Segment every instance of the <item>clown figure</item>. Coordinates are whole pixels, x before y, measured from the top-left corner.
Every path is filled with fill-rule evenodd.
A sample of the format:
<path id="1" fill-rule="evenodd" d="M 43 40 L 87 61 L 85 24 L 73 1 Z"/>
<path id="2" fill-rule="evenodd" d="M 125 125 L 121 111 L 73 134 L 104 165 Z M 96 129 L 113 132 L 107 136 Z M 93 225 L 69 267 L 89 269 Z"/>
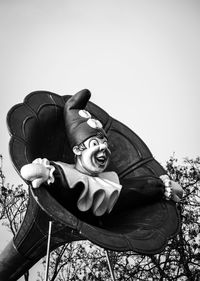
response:
<path id="1" fill-rule="evenodd" d="M 32 183 L 33 188 L 38 188 L 44 183 L 47 187 L 50 193 L 65 207 L 75 215 L 83 220 L 91 223 L 98 224 L 98 218 L 109 215 L 112 212 L 120 212 L 124 209 L 162 199 L 179 202 L 182 196 L 182 189 L 178 183 L 171 181 L 167 175 L 162 175 L 160 178 L 152 176 L 136 177 L 129 179 L 119 181 L 117 173 L 113 171 L 105 171 L 108 166 L 110 157 L 109 140 L 100 121 L 93 118 L 89 112 L 85 109 L 90 98 L 90 92 L 87 90 L 82 90 L 70 98 L 66 103 L 64 109 L 64 116 L 66 129 L 69 142 L 75 158 L 75 164 L 61 163 L 39 158 L 21 168 L 21 174 L 24 179 Z"/>

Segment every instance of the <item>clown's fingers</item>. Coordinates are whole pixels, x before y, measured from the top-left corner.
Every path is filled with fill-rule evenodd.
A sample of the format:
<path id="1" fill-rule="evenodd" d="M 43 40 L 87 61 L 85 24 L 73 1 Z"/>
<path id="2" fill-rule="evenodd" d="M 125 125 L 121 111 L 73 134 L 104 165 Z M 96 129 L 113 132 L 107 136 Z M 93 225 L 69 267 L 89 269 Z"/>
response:
<path id="1" fill-rule="evenodd" d="M 38 179 L 42 178 L 43 180 L 44 181 L 48 179 L 49 175 L 49 169 L 47 169 L 44 165 L 40 164 L 31 163 L 31 164 L 24 165 L 21 169 L 20 174 L 21 172 L 22 177 L 26 180 L 31 181 L 35 181 L 33 180 Z"/>

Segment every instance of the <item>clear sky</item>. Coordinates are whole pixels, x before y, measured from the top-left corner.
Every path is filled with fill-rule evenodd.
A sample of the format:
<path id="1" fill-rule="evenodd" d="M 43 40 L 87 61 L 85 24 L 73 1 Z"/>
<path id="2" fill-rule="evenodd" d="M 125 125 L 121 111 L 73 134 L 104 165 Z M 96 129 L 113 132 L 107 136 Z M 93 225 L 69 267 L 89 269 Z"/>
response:
<path id="1" fill-rule="evenodd" d="M 12 106 L 23 101 L 24 97 L 33 90 L 48 90 L 61 95 L 73 94 L 84 88 L 88 88 L 92 93 L 92 101 L 106 110 L 109 114 L 127 125 L 137 133 L 148 145 L 156 159 L 163 164 L 175 152 L 177 157 L 181 160 L 186 156 L 195 157 L 200 155 L 200 130 L 198 114 L 200 102 L 200 58 L 199 54 L 200 46 L 200 1 L 196 0 L 98 0 L 17 0 L 0 0 L 0 94 L 0 152 L 4 157 L 4 171 L 7 181 L 13 183 L 21 182 L 13 167 L 8 154 L 8 147 L 9 137 L 6 124 L 6 114 Z"/>

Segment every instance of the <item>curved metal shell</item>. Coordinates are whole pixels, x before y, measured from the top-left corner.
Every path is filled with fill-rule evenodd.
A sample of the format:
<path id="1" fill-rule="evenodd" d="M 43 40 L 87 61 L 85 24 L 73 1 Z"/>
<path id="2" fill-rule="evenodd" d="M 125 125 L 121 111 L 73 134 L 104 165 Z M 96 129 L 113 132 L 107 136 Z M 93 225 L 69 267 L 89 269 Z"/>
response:
<path id="1" fill-rule="evenodd" d="M 64 243 L 75 240 L 88 239 L 97 244 L 108 249 L 119 251 L 132 250 L 144 254 L 154 254 L 160 252 L 165 246 L 169 238 L 177 233 L 179 226 L 179 216 L 175 203 L 167 201 L 157 202 L 151 205 L 134 208 L 117 216 L 110 214 L 103 228 L 96 227 L 80 220 L 59 204 L 48 192 L 43 185 L 41 188 L 32 190 L 30 187 L 30 200 L 25 218 L 19 231 L 13 241 L 17 256 L 21 256 L 21 267 L 18 259 L 18 266 L 13 266 L 13 274 L 7 274 L 6 269 L 2 270 L 1 267 L 2 254 L 0 257 L 0 276 L 6 276 L 4 280 L 15 280 L 22 275 L 25 270 L 29 268 L 43 256 L 45 255 L 47 234 L 48 230 L 48 221 L 53 219 L 53 236 L 51 246 L 51 250 Z M 8 127 L 11 135 L 10 146 L 10 154 L 15 167 L 18 173 L 23 165 L 29 163 L 38 157 L 44 157 L 55 161 L 57 160 L 69 163 L 73 163 L 73 155 L 69 146 L 63 118 L 63 107 L 65 103 L 70 96 L 62 96 L 46 91 L 38 91 L 30 94 L 25 98 L 23 103 L 14 106 L 9 112 L 7 116 Z M 153 157 L 145 143 L 132 131 L 123 124 L 109 116 L 106 112 L 90 101 L 86 109 L 102 122 L 108 135 L 111 145 L 111 160 L 108 170 L 112 170 L 116 171 L 121 179 L 142 175 L 154 175 L 159 176 L 165 172 L 163 168 Z M 7 259 L 7 265 L 10 259 Z"/>

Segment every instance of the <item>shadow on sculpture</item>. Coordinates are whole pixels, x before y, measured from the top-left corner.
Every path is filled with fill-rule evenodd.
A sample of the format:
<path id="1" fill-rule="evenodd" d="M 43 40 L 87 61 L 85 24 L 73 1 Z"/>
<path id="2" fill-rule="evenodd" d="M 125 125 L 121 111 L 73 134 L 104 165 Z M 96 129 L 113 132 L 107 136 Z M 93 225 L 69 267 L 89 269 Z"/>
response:
<path id="1" fill-rule="evenodd" d="M 19 278 L 46 254 L 49 220 L 53 221 L 51 244 L 51 251 L 63 244 L 73 241 L 87 239 L 100 246 L 110 250 L 123 251 L 131 250 L 143 254 L 153 254 L 161 252 L 166 245 L 169 238 L 177 233 L 179 228 L 179 215 L 174 202 L 164 200 L 145 205 L 134 207 L 119 214 L 111 213 L 101 228 L 80 219 L 65 208 L 53 197 L 44 185 L 37 189 L 28 188 L 30 197 L 24 220 L 17 234 L 0 255 L 0 280 L 13 281 Z M 63 112 L 64 105 L 70 96 L 62 96 L 46 91 L 37 91 L 30 94 L 25 98 L 23 103 L 15 105 L 9 112 L 7 116 L 8 127 L 11 135 L 10 144 L 10 153 L 12 161 L 18 173 L 22 166 L 31 162 L 38 157 L 69 163 L 74 163 L 74 157 L 69 145 L 64 123 Z M 165 173 L 164 169 L 153 157 L 147 146 L 136 134 L 124 125 L 111 117 L 103 110 L 90 101 L 86 108 L 92 115 L 101 121 L 110 141 L 111 160 L 107 170 L 115 171 L 121 179 L 137 176 L 150 175 L 159 176 Z"/>

